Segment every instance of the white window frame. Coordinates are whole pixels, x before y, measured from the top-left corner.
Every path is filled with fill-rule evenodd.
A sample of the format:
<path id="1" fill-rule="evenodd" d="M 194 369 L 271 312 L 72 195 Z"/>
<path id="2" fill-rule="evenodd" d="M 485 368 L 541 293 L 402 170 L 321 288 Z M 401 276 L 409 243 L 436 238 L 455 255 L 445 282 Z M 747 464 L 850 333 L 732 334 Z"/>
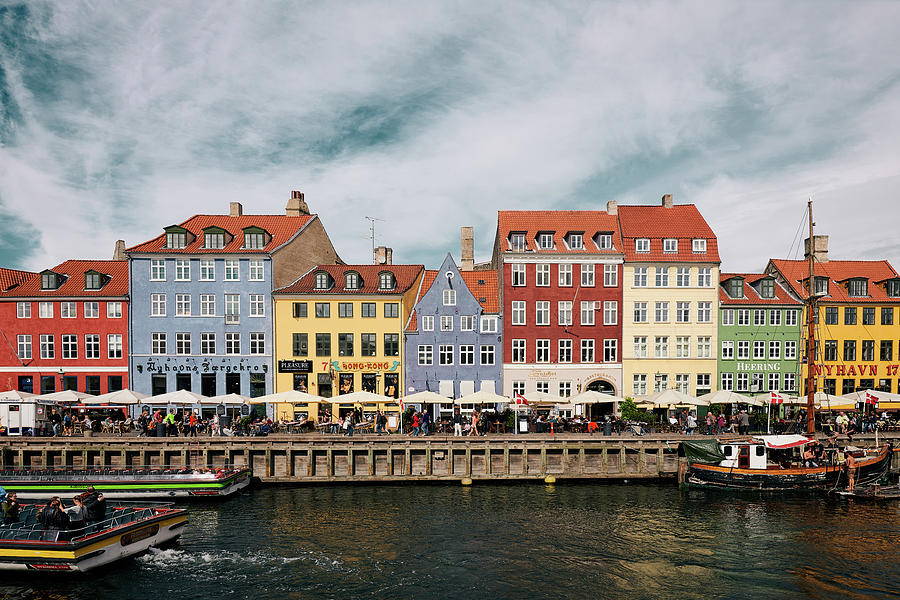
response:
<path id="1" fill-rule="evenodd" d="M 430 315 L 422 315 L 422 331 L 434 331 L 434 316 Z"/>
<path id="2" fill-rule="evenodd" d="M 580 318 L 580 324 L 583 326 L 591 326 L 595 325 L 595 316 L 594 301 L 581 301 Z"/>
<path id="3" fill-rule="evenodd" d="M 491 315 L 487 316 L 483 315 L 480 322 L 480 333 L 498 333 L 498 317 Z"/>
<path id="4" fill-rule="evenodd" d="M 604 287 L 618 287 L 618 264 L 604 264 Z"/>
<path id="5" fill-rule="evenodd" d="M 668 254 L 677 253 L 678 251 L 678 238 L 663 238 L 663 252 Z"/>
<path id="6" fill-rule="evenodd" d="M 604 325 L 618 325 L 618 301 L 604 301 L 603 305 L 604 315 Z"/>
<path id="7" fill-rule="evenodd" d="M 213 332 L 201 332 L 201 338 L 200 355 L 216 355 L 216 334 Z"/>
<path id="8" fill-rule="evenodd" d="M 511 362 L 517 364 L 526 362 L 526 339 L 511 339 Z"/>
<path id="9" fill-rule="evenodd" d="M 199 264 L 200 275 L 199 280 L 202 281 L 215 281 L 215 259 L 200 259 Z"/>
<path id="10" fill-rule="evenodd" d="M 676 336 L 675 340 L 676 358 L 690 358 L 691 356 L 690 350 L 691 340 L 690 336 Z"/>
<path id="11" fill-rule="evenodd" d="M 734 360 L 734 340 L 721 340 L 721 360 Z"/>
<path id="12" fill-rule="evenodd" d="M 690 312 L 691 314 L 690 306 L 690 302 L 676 302 L 676 323 L 690 323 Z"/>
<path id="13" fill-rule="evenodd" d="M 560 263 L 558 266 L 558 283 L 559 287 L 572 287 L 573 278 L 572 277 L 572 263 Z"/>
<path id="14" fill-rule="evenodd" d="M 669 267 L 664 266 L 662 267 L 655 267 L 655 287 L 669 287 Z"/>
<path id="15" fill-rule="evenodd" d="M 456 290 L 450 289 L 444 289 L 442 295 L 442 301 L 444 306 L 456 306 Z"/>
<path id="16" fill-rule="evenodd" d="M 535 301 L 535 326 L 550 326 L 550 301 Z"/>
<path id="17" fill-rule="evenodd" d="M 692 241 L 692 253 L 703 253 L 707 252 L 707 239 L 694 238 Z"/>
<path id="18" fill-rule="evenodd" d="M 422 344 L 417 347 L 418 366 L 431 366 L 434 364 L 433 345 L 429 344 Z"/>
<path id="19" fill-rule="evenodd" d="M 176 294 L 175 301 L 176 308 L 175 309 L 175 317 L 186 316 L 191 316 L 191 294 Z"/>
<path id="20" fill-rule="evenodd" d="M 166 281 L 166 263 L 165 259 L 150 259 L 150 281 Z"/>
<path id="21" fill-rule="evenodd" d="M 633 336 L 633 358 L 648 358 L 648 340 L 647 336 Z"/>
<path id="22" fill-rule="evenodd" d="M 572 311 L 572 301 L 558 301 L 558 325 L 563 326 L 567 326 L 572 325 L 573 318 Z"/>
<path id="23" fill-rule="evenodd" d="M 165 317 L 167 313 L 167 296 L 163 293 L 158 293 L 156 294 L 151 294 L 150 305 L 151 303 L 151 309 L 150 316 L 157 317 Z"/>
<path id="24" fill-rule="evenodd" d="M 460 315 L 460 331 L 475 331 L 475 315 Z"/>
<path id="25" fill-rule="evenodd" d="M 60 301 L 60 318 L 69 319 L 77 319 L 77 303 L 72 301 Z"/>
<path id="26" fill-rule="evenodd" d="M 199 298 L 200 306 L 200 316 L 215 316 L 215 312 L 216 298 L 215 294 L 200 294 Z"/>
<path id="27" fill-rule="evenodd" d="M 633 287 L 648 287 L 648 267 L 634 267 L 633 274 Z"/>
<path id="28" fill-rule="evenodd" d="M 224 259 L 224 273 L 225 271 L 224 280 L 227 281 L 240 281 L 240 261 L 237 259 Z"/>
<path id="29" fill-rule="evenodd" d="M 644 301 L 640 302 L 634 302 L 633 307 L 633 323 L 648 323 L 648 303 Z"/>
<path id="30" fill-rule="evenodd" d="M 580 266 L 581 287 L 595 287 L 595 265 L 592 263 L 582 263 Z"/>
<path id="31" fill-rule="evenodd" d="M 241 354 L 241 334 L 238 332 L 225 332 L 225 355 L 237 355 Z"/>
<path id="32" fill-rule="evenodd" d="M 124 357 L 123 348 L 123 334 L 107 334 L 107 349 L 108 359 L 121 359 Z"/>
<path id="33" fill-rule="evenodd" d="M 550 263 L 539 263 L 535 265 L 535 286 L 540 287 L 550 287 Z M 524 280 L 524 274 L 523 276 L 523 282 Z"/>
<path id="34" fill-rule="evenodd" d="M 265 296 L 262 294 L 249 294 L 249 317 L 265 317 Z"/>
<path id="35" fill-rule="evenodd" d="M 495 355 L 496 354 L 494 345 L 486 344 L 488 345 L 480 345 L 480 364 L 483 366 L 489 366 L 494 365 L 496 360 Z"/>
<path id="36" fill-rule="evenodd" d="M 583 338 L 580 345 L 580 363 L 594 363 L 596 358 L 595 349 L 595 339 Z"/>
<path id="37" fill-rule="evenodd" d="M 697 341 L 697 358 L 711 358 L 711 336 L 698 336 Z"/>
<path id="38" fill-rule="evenodd" d="M 122 301 L 109 301 L 106 303 L 107 313 L 107 318 L 122 318 Z"/>
<path id="39" fill-rule="evenodd" d="M 249 274 L 248 281 L 264 281 L 264 275 L 265 269 L 264 267 L 265 261 L 261 259 L 251 259 L 249 262 Z"/>
<path id="40" fill-rule="evenodd" d="M 664 323 L 669 322 L 669 301 L 663 301 L 661 302 L 655 302 L 654 323 Z"/>
<path id="41" fill-rule="evenodd" d="M 535 363 L 550 363 L 550 339 L 535 339 Z"/>
<path id="42" fill-rule="evenodd" d="M 22 319 L 31 319 L 31 302 L 17 302 L 17 318 Z"/>
<path id="43" fill-rule="evenodd" d="M 85 350 L 85 360 L 93 360 L 100 359 L 100 334 L 85 334 L 84 338 Z"/>
<path id="44" fill-rule="evenodd" d="M 698 270 L 698 287 L 712 287 L 712 268 L 708 267 L 699 267 Z"/>
<path id="45" fill-rule="evenodd" d="M 511 301 L 511 325 L 526 325 L 526 301 Z"/>
<path id="46" fill-rule="evenodd" d="M 250 342 L 249 355 L 265 355 L 266 340 L 266 336 L 265 332 L 250 332 Z"/>
<path id="47" fill-rule="evenodd" d="M 83 303 L 83 310 L 85 319 L 94 318 L 99 318 L 99 302 L 93 302 L 87 301 Z"/>
<path id="48" fill-rule="evenodd" d="M 151 332 L 151 355 L 167 355 L 167 332 Z"/>
<path id="49" fill-rule="evenodd" d="M 605 363 L 618 363 L 618 339 L 604 339 L 604 355 L 603 359 Z"/>
<path id="50" fill-rule="evenodd" d="M 635 253 L 650 253 L 650 238 L 636 238 L 635 241 Z"/>
<path id="51" fill-rule="evenodd" d="M 33 351 L 32 338 L 32 334 L 19 334 L 17 337 L 17 355 L 20 360 L 28 360 L 32 359 Z"/>
<path id="52" fill-rule="evenodd" d="M 676 267 L 676 286 L 681 288 L 690 287 L 690 267 Z"/>
<path id="53" fill-rule="evenodd" d="M 453 315 L 442 315 L 440 319 L 440 330 L 443 332 L 449 332 L 454 330 L 453 323 Z"/>
<path id="54" fill-rule="evenodd" d="M 511 266 L 511 285 L 514 287 L 522 287 L 526 286 L 526 265 L 521 263 L 513 263 Z M 444 290 L 445 294 L 450 290 Z"/>
<path id="55" fill-rule="evenodd" d="M 174 263 L 175 269 L 175 281 L 191 281 L 191 275 L 190 260 L 186 259 L 175 259 Z"/>
<path id="56" fill-rule="evenodd" d="M 697 309 L 697 323 L 712 323 L 712 302 L 698 302 Z"/>
<path id="57" fill-rule="evenodd" d="M 571 338 L 560 338 L 558 341 L 558 362 L 562 364 L 572 363 L 573 342 Z"/>

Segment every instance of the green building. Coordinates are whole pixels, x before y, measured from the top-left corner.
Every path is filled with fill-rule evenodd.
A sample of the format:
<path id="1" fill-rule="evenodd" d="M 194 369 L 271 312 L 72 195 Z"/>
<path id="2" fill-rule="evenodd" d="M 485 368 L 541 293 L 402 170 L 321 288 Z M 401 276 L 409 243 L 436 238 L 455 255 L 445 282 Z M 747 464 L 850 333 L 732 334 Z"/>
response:
<path id="1" fill-rule="evenodd" d="M 718 332 L 719 346 L 718 365 L 720 389 L 749 395 L 775 391 L 796 394 L 799 387 L 801 349 L 800 344 L 802 302 L 790 291 L 786 289 L 771 275 L 722 273 L 720 277 L 719 298 L 719 325 Z"/>

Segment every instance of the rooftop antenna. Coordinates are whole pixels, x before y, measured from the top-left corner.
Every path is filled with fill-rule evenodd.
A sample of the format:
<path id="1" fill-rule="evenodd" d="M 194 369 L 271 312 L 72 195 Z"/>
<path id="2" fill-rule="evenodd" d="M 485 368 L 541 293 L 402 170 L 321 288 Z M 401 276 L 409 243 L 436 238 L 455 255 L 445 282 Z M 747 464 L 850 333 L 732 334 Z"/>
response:
<path id="1" fill-rule="evenodd" d="M 363 217 L 369 221 L 370 221 L 370 234 L 372 245 L 372 255 L 373 265 L 376 261 L 375 256 L 375 221 L 385 221 L 382 219 L 370 216 Z"/>

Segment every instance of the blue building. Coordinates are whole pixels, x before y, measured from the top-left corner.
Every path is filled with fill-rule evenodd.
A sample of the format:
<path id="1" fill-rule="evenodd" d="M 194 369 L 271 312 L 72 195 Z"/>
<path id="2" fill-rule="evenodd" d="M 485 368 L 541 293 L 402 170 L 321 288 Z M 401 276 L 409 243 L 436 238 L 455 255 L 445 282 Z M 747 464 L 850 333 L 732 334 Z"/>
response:
<path id="1" fill-rule="evenodd" d="M 438 271 L 426 270 L 420 294 L 405 332 L 406 394 L 429 390 L 448 397 L 448 402 L 438 410 L 446 414 L 452 412 L 452 400 L 481 389 L 499 394 L 501 388 L 502 352 L 502 327 L 500 314 L 496 270 L 460 270 L 449 253 Z"/>
<path id="2" fill-rule="evenodd" d="M 231 203 L 230 215 L 196 215 L 177 225 L 166 227 L 160 237 L 127 249 L 132 296 L 129 333 L 131 351 L 129 369 L 132 390 L 155 395 L 183 389 L 211 396 L 232 393 L 255 397 L 274 392 L 274 338 L 272 289 L 288 284 L 314 265 L 340 261 L 318 217 L 310 214 L 301 192 L 293 192 L 284 215 L 243 215 L 241 203 Z"/>

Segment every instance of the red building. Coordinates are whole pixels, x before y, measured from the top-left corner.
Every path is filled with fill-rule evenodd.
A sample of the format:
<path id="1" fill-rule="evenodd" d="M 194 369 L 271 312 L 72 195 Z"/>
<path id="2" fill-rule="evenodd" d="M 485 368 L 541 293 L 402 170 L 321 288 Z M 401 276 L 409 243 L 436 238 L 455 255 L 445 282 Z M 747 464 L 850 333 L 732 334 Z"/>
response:
<path id="1" fill-rule="evenodd" d="M 588 389 L 617 394 L 622 393 L 622 266 L 624 257 L 615 202 L 609 202 L 606 211 L 499 211 L 492 265 L 499 273 L 503 315 L 503 394 L 544 392 L 567 397 Z"/>
<path id="2" fill-rule="evenodd" d="M 128 387 L 128 262 L 124 260 L 69 260 L 53 268 L 37 273 L 11 272 L 0 276 L 0 390 L 16 389 L 36 393 L 47 393 L 69 389 L 95 394 L 107 393 Z"/>

